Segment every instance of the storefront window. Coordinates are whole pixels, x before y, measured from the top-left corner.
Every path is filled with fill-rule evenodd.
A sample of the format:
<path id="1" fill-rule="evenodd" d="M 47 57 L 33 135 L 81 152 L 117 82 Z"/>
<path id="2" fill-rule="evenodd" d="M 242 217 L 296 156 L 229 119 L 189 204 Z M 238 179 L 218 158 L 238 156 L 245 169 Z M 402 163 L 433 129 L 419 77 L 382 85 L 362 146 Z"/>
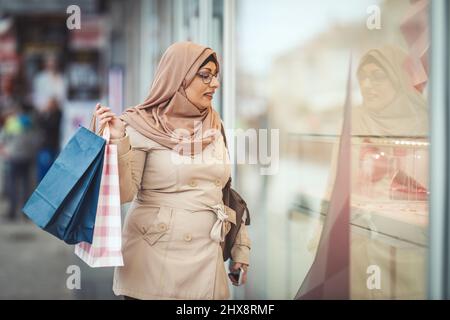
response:
<path id="1" fill-rule="evenodd" d="M 353 299 L 414 299 L 426 297 L 426 269 L 429 189 L 428 184 L 428 45 L 428 2 L 401 0 L 369 1 L 351 1 L 344 6 L 336 2 L 327 0 L 315 1 L 268 1 L 262 7 L 252 0 L 237 1 L 237 107 L 237 128 L 257 128 L 280 129 L 279 171 L 272 175 L 262 175 L 257 165 L 237 165 L 239 189 L 246 194 L 253 213 L 251 230 L 254 243 L 259 244 L 253 248 L 251 280 L 241 294 L 248 298 L 294 299 L 312 265 L 319 248 L 327 248 L 322 243 L 330 240 L 327 235 L 320 236 L 330 208 L 330 195 L 340 186 L 333 183 L 340 168 L 338 149 L 342 129 L 349 63 L 352 59 L 351 114 L 351 177 L 348 181 L 351 188 L 349 227 L 349 246 L 339 249 L 334 255 L 348 253 L 349 297 Z M 331 276 L 326 285 L 333 286 Z M 330 260 L 333 254 L 325 253 Z"/>

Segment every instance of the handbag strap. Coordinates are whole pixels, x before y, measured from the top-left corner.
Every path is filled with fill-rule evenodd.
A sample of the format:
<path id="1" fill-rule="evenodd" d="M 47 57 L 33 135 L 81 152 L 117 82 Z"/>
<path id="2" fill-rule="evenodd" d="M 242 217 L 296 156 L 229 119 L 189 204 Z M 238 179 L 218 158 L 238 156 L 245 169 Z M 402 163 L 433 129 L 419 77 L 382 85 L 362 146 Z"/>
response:
<path id="1" fill-rule="evenodd" d="M 221 133 L 223 137 L 224 143 L 226 148 L 228 149 L 226 136 L 225 133 L 224 127 L 222 123 L 221 124 Z"/>
<path id="2" fill-rule="evenodd" d="M 223 137 L 224 144 L 226 148 L 227 150 L 228 148 L 227 141 L 225 132 L 224 127 L 222 121 L 221 124 L 221 133 Z M 231 184 L 231 182 L 232 178 L 230 177 L 225 187 L 224 186 L 224 190 L 226 188 L 230 188 Z"/>

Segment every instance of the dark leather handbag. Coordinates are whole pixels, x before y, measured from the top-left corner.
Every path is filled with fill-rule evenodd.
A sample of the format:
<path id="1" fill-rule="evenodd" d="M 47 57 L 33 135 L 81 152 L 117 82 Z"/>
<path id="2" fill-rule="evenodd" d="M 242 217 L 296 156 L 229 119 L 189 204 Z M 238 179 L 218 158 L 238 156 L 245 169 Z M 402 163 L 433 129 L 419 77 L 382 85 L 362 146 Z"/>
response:
<path id="1" fill-rule="evenodd" d="M 236 212 L 236 223 L 235 225 L 231 223 L 231 227 L 225 238 L 224 242 L 221 242 L 223 253 L 223 257 L 224 261 L 228 260 L 231 256 L 231 250 L 235 242 L 236 238 L 241 226 L 243 216 L 246 213 L 245 225 L 250 225 L 250 216 L 248 208 L 246 203 L 239 194 L 235 190 L 231 188 L 231 180 L 231 176 L 222 191 L 224 204 Z M 226 148 L 228 148 L 225 133 L 222 125 L 221 130 Z"/>

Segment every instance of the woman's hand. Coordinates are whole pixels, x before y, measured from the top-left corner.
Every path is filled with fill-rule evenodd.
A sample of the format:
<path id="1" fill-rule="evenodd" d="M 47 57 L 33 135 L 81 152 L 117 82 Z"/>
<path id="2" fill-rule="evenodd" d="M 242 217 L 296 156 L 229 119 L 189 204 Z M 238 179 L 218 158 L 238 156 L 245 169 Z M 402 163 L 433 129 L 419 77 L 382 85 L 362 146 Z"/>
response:
<path id="1" fill-rule="evenodd" d="M 123 122 L 112 112 L 110 108 L 102 106 L 98 103 L 96 106 L 96 110 L 95 112 L 98 119 L 100 128 L 104 127 L 109 122 L 110 136 L 111 139 L 119 139 L 125 137 L 125 126 Z"/>
<path id="2" fill-rule="evenodd" d="M 242 267 L 242 268 L 244 271 L 245 272 L 241 272 L 240 277 L 242 278 L 241 281 L 241 285 L 243 285 L 245 284 L 247 279 L 247 275 L 248 265 L 246 264 L 241 263 L 237 262 L 235 262 L 231 265 L 230 266 L 230 271 L 235 271 Z M 233 285 L 238 286 L 238 282 L 234 281 L 230 276 L 230 280 L 231 280 Z"/>

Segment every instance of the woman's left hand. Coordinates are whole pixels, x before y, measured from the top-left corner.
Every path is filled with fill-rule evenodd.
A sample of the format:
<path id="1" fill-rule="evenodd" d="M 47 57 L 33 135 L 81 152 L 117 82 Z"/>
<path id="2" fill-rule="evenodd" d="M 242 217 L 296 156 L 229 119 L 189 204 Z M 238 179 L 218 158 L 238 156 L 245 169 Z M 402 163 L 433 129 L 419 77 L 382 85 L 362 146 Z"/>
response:
<path id="1" fill-rule="evenodd" d="M 246 264 L 241 263 L 237 262 L 235 262 L 231 265 L 230 266 L 230 271 L 235 271 L 242 267 L 242 268 L 244 271 L 243 273 L 242 271 L 240 277 L 242 277 L 241 284 L 242 285 L 246 284 L 247 276 L 248 265 Z M 236 282 L 232 281 L 232 284 L 237 286 L 239 284 Z"/>

